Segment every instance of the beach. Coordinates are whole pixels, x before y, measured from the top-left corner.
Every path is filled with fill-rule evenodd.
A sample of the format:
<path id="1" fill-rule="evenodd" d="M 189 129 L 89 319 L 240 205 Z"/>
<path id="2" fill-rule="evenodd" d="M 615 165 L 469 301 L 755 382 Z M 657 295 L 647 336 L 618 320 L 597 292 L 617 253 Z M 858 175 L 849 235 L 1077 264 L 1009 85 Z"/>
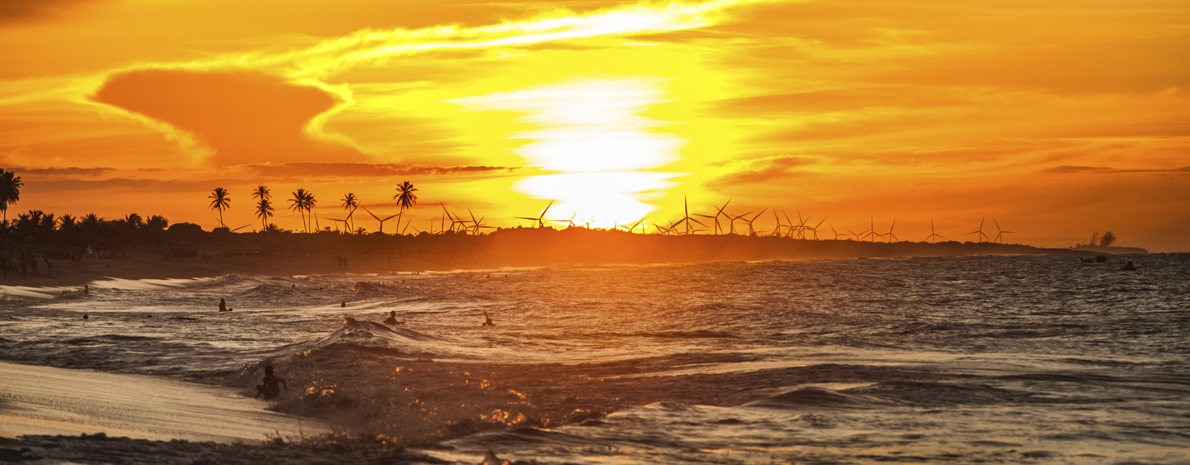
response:
<path id="1" fill-rule="evenodd" d="M 283 450 L 295 464 L 351 461 L 480 463 L 490 449 L 504 460 L 540 463 L 624 464 L 822 462 L 871 463 L 1019 463 L 1023 461 L 1175 463 L 1190 450 L 1186 374 L 1190 259 L 1180 253 L 1113 257 L 1102 263 L 1065 255 L 945 257 L 630 265 L 589 265 L 361 274 L 332 270 L 317 274 L 226 274 L 198 279 L 144 280 L 0 301 L 0 352 L 18 374 L 31 364 L 33 371 L 0 384 L 29 414 L 0 415 L 16 425 L 2 448 L 13 457 L 105 457 L 117 450 L 136 450 L 128 464 L 192 453 L 209 454 L 213 464 L 241 455 L 263 461 Z M 270 404 L 250 399 L 268 364 L 290 388 Z M 79 414 L 66 406 L 108 405 L 67 437 L 43 436 Z M 274 427 L 266 443 L 260 416 L 302 417 L 301 426 Z M 211 429 L 184 419 L 211 414 L 225 438 L 202 439 Z M 148 411 L 116 407 L 146 389 Z M 342 433 L 319 439 L 293 440 L 316 431 L 315 423 Z M 172 392 L 206 401 L 172 410 Z M 51 383 L 42 400 L 26 392 Z M 1138 270 L 1122 271 L 1124 259 L 1136 262 Z M 220 298 L 236 310 L 217 312 Z M 97 386 L 77 393 L 74 384 Z M 392 313 L 399 324 L 381 324 Z"/>

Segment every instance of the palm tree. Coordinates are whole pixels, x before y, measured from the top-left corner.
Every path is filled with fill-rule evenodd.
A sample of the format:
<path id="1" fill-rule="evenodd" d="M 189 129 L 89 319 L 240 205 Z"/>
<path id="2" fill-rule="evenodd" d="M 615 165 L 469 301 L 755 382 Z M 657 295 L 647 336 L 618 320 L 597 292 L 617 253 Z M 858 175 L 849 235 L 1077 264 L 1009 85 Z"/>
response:
<path id="1" fill-rule="evenodd" d="M 359 205 L 359 202 L 354 193 L 347 193 L 343 199 L 342 198 L 343 204 L 342 205 L 344 209 L 349 211 L 345 221 L 351 225 L 350 229 L 354 229 L 353 225 L 354 225 L 352 218 L 353 213 Z"/>
<path id="2" fill-rule="evenodd" d="M 417 196 L 413 193 L 418 190 L 409 181 L 405 181 L 396 188 L 400 194 L 394 196 L 394 200 L 397 200 L 400 208 L 400 213 L 404 213 L 404 210 L 411 208 L 417 201 Z M 400 219 L 398 217 L 397 234 L 400 234 Z"/>
<path id="3" fill-rule="evenodd" d="M 20 176 L 16 176 L 14 172 L 0 169 L 0 212 L 2 212 L 4 222 L 6 222 L 6 214 L 9 205 L 14 204 L 20 200 L 20 188 L 24 186 Z"/>
<path id="4" fill-rule="evenodd" d="M 274 207 L 272 207 L 271 202 L 267 199 L 261 199 L 258 204 L 257 209 L 256 216 L 262 220 L 262 229 L 267 229 L 267 222 L 269 218 L 273 216 Z"/>
<path id="5" fill-rule="evenodd" d="M 223 221 L 222 213 L 224 209 L 228 209 L 230 206 L 230 201 L 229 192 L 225 189 L 218 186 L 208 198 L 212 199 L 210 206 L 211 209 L 215 209 L 219 211 L 220 226 L 226 229 L 226 227 Z"/>
<path id="6" fill-rule="evenodd" d="M 287 200 L 291 204 L 290 209 L 299 213 L 301 217 L 305 233 L 309 231 L 307 226 L 304 213 L 306 204 L 305 200 L 308 195 L 304 188 L 300 188 L 292 193 L 293 198 Z"/>
<path id="7" fill-rule="evenodd" d="M 317 203 L 313 193 L 307 191 L 303 188 L 299 188 L 297 191 L 293 192 L 293 198 L 288 200 L 291 205 L 291 210 L 298 211 L 300 215 L 303 211 L 307 214 L 302 216 L 304 229 L 308 233 L 310 229 L 310 214 Z"/>
<path id="8" fill-rule="evenodd" d="M 262 229 L 267 229 L 267 220 L 272 216 L 274 210 L 270 203 L 271 196 L 269 188 L 263 185 L 261 185 L 254 189 L 252 194 L 253 198 L 258 199 L 257 211 L 256 216 L 262 220 Z"/>

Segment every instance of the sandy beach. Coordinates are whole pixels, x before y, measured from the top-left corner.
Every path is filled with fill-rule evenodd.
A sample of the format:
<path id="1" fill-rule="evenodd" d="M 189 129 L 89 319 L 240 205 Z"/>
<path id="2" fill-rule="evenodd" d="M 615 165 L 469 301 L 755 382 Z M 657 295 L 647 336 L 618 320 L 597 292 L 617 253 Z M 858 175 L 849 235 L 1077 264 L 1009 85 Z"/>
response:
<path id="1" fill-rule="evenodd" d="M 0 436 L 13 437 L 24 435 L 72 435 L 104 433 L 108 436 L 169 441 L 173 439 L 221 442 L 262 441 L 270 437 L 314 435 L 330 432 L 330 427 L 320 422 L 265 410 L 269 406 L 266 401 L 243 397 L 236 389 L 188 383 L 156 376 L 106 373 L 89 370 L 76 370 L 24 365 L 0 362 L 0 432 Z"/>

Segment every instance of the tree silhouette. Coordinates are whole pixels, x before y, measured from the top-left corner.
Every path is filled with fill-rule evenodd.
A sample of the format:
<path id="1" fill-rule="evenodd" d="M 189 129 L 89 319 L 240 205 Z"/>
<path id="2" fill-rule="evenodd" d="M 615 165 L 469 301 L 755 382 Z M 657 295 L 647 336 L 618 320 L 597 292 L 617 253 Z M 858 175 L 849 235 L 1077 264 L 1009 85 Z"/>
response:
<path id="1" fill-rule="evenodd" d="M 3 215 L 3 221 L 7 223 L 6 215 L 9 205 L 14 204 L 20 200 L 20 188 L 24 186 L 20 176 L 16 176 L 14 172 L 5 170 L 0 167 L 0 211 Z"/>
<path id="2" fill-rule="evenodd" d="M 1099 246 L 1104 247 L 1109 247 L 1116 242 L 1117 238 L 1112 231 L 1106 231 L 1100 238 L 1099 242 Z"/>
<path id="3" fill-rule="evenodd" d="M 342 206 L 348 213 L 345 221 L 345 225 L 350 224 L 349 230 L 354 230 L 354 223 L 352 217 L 355 210 L 359 205 L 359 202 L 354 193 L 347 193 L 343 199 L 341 199 L 343 203 Z"/>
<path id="4" fill-rule="evenodd" d="M 270 200 L 266 199 L 262 199 L 258 202 L 256 216 L 262 220 L 262 230 L 267 228 L 267 222 L 269 218 L 273 216 L 274 207 L 271 204 Z"/>
<path id="5" fill-rule="evenodd" d="M 396 188 L 400 193 L 394 196 L 394 200 L 397 200 L 401 211 L 411 208 L 416 203 L 418 199 L 414 192 L 418 191 L 411 182 L 405 181 Z"/>
<path id="6" fill-rule="evenodd" d="M 210 206 L 211 209 L 215 209 L 219 211 L 220 226 L 226 228 L 224 223 L 222 214 L 224 210 L 230 208 L 230 201 L 229 192 L 225 189 L 218 186 L 208 198 L 212 199 Z"/>
<path id="7" fill-rule="evenodd" d="M 291 210 L 298 212 L 301 217 L 303 226 L 305 232 L 308 232 L 308 228 L 306 225 L 305 216 L 303 212 L 305 211 L 305 200 L 307 194 L 304 188 L 300 188 L 292 193 L 292 198 L 287 200 L 289 201 Z"/>
<path id="8" fill-rule="evenodd" d="M 417 196 L 413 193 L 419 191 L 409 181 L 405 181 L 396 188 L 399 193 L 394 196 L 394 200 L 397 200 L 400 208 L 400 213 L 403 214 L 404 210 L 411 208 L 417 201 Z M 400 234 L 400 218 L 398 218 L 398 222 L 397 229 L 395 234 Z"/>
<path id="9" fill-rule="evenodd" d="M 302 216 L 303 221 L 304 231 L 308 233 L 310 230 L 310 217 L 309 213 L 312 212 L 312 208 L 316 206 L 317 201 L 312 193 L 307 191 L 303 188 L 300 188 L 296 191 L 292 193 L 293 197 L 287 201 L 291 204 L 290 209 L 296 211 L 300 214 L 304 211 L 307 214 Z"/>
<path id="10" fill-rule="evenodd" d="M 262 229 L 267 229 L 267 222 L 268 218 L 272 217 L 274 210 L 270 203 L 271 196 L 269 188 L 263 184 L 253 190 L 252 197 L 258 200 L 256 216 L 262 220 Z"/>

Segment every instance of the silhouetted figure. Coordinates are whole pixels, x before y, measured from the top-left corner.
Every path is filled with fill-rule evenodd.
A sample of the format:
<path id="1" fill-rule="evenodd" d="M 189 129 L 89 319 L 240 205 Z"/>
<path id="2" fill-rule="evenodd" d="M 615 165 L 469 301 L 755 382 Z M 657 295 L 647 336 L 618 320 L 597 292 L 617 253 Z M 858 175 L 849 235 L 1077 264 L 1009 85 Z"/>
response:
<path id="1" fill-rule="evenodd" d="M 88 315 L 86 314 L 84 314 L 82 318 L 82 319 L 86 320 L 89 319 Z"/>
<path id="2" fill-rule="evenodd" d="M 1132 271 L 1137 270 L 1137 267 L 1131 261 L 1127 261 L 1127 262 L 1122 269 L 1125 270 Z"/>
<path id="3" fill-rule="evenodd" d="M 257 392 L 255 398 L 259 398 L 263 395 L 266 400 L 275 398 L 279 396 L 281 391 L 281 387 L 284 386 L 286 392 L 288 391 L 287 384 L 285 380 L 274 375 L 274 368 L 270 365 L 265 366 L 265 374 L 262 384 L 256 386 Z"/>
<path id="4" fill-rule="evenodd" d="M 45 262 L 47 269 L 47 277 L 52 277 L 52 265 L 49 260 L 48 256 L 44 255 L 43 256 L 43 261 Z"/>
<path id="5" fill-rule="evenodd" d="M 480 326 L 494 326 L 494 324 L 489 316 L 485 310 L 484 312 L 485 320 L 483 324 Z"/>
<path id="6" fill-rule="evenodd" d="M 346 304 L 344 300 L 341 304 L 341 308 L 346 308 Z"/>
<path id="7" fill-rule="evenodd" d="M 89 285 L 85 285 L 84 288 L 83 293 L 85 294 L 89 294 Z"/>
<path id="8" fill-rule="evenodd" d="M 390 311 L 390 317 L 384 321 L 385 324 L 392 325 L 400 325 L 404 324 L 404 321 L 398 321 L 396 318 L 396 311 Z"/>
<path id="9" fill-rule="evenodd" d="M 28 252 L 27 255 L 27 261 L 29 265 L 31 273 L 37 276 L 39 273 L 39 267 L 35 258 L 32 252 Z"/>
<path id="10" fill-rule="evenodd" d="M 218 310 L 222 312 L 223 311 L 228 311 L 225 300 L 221 298 L 218 306 Z"/>

